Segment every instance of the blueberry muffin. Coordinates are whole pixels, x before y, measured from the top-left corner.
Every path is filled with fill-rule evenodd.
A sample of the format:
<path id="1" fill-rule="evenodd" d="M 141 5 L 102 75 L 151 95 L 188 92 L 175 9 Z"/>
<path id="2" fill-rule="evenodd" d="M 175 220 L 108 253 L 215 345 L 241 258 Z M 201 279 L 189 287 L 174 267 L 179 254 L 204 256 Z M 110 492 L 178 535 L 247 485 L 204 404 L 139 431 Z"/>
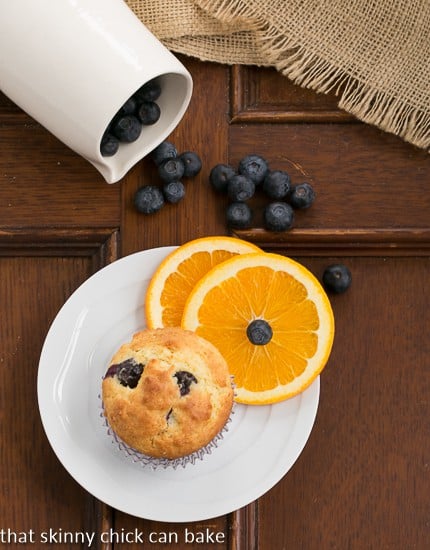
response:
<path id="1" fill-rule="evenodd" d="M 211 343 L 191 332 L 176 327 L 141 331 L 135 334 L 130 342 L 122 345 L 112 359 L 102 382 L 102 396 L 105 415 L 110 426 L 120 439 L 137 451 L 151 457 L 173 459 L 186 456 L 206 446 L 224 427 L 230 415 L 233 403 L 233 390 L 228 366 L 219 351 Z"/>

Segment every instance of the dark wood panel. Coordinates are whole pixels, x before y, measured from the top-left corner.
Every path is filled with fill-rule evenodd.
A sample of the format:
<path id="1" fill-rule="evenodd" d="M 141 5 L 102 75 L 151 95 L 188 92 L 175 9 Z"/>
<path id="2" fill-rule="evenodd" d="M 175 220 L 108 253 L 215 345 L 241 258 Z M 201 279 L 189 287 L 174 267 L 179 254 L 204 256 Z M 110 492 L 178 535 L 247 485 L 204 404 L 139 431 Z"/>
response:
<path id="1" fill-rule="evenodd" d="M 34 228 L 0 229 L 0 256 L 37 256 L 88 257 L 92 260 L 93 272 L 118 258 L 119 240 L 119 233 L 113 228 L 86 228 L 82 227 L 71 231 L 67 229 L 58 228 Z"/>
<path id="2" fill-rule="evenodd" d="M 316 199 L 314 205 L 306 211 L 297 211 L 295 228 L 333 231 L 343 229 L 411 229 L 428 228 L 430 205 L 430 161 L 427 153 L 404 143 L 398 138 L 368 126 L 349 124 L 338 125 L 332 124 L 311 125 L 287 124 L 283 125 L 232 125 L 230 135 L 230 163 L 236 166 L 242 157 L 251 153 L 262 154 L 274 169 L 283 169 L 290 173 L 293 185 L 307 180 L 315 187 Z M 249 203 L 255 208 L 255 227 L 262 227 L 261 208 L 269 201 L 259 192 Z"/>
<path id="3" fill-rule="evenodd" d="M 430 423 L 428 415 L 428 398 L 430 394 L 429 341 L 425 336 L 430 320 L 428 305 L 430 298 L 430 257 L 404 258 L 331 257 L 327 258 L 298 258 L 319 277 L 327 262 L 342 261 L 349 266 L 353 275 L 353 284 L 346 294 L 331 297 L 336 320 L 336 336 L 332 355 L 321 377 L 321 393 L 319 410 L 313 432 L 303 453 L 292 469 L 276 487 L 260 500 L 258 519 L 260 550 L 270 550 L 282 544 L 289 548 L 324 548 L 360 550 L 364 548 L 425 548 L 428 540 L 428 456 L 430 449 Z"/>
<path id="4" fill-rule="evenodd" d="M 273 123 L 304 122 L 316 123 L 321 122 L 333 122 L 340 123 L 357 121 L 354 117 L 337 107 L 338 100 L 334 94 L 317 94 L 310 90 L 297 86 L 274 69 L 270 68 L 260 68 L 249 66 L 234 66 L 231 70 L 231 122 L 235 123 L 252 122 L 269 122 Z"/>
<path id="5" fill-rule="evenodd" d="M 257 516 L 253 523 L 257 530 L 257 547 L 266 550 L 278 547 L 305 548 L 378 548 L 425 547 L 427 482 L 425 457 L 430 447 L 429 428 L 424 409 L 430 387 L 428 371 L 428 344 L 420 345 L 422 335 L 412 327 L 429 325 L 428 311 L 430 262 L 428 225 L 430 172 L 428 155 L 393 136 L 362 124 L 294 124 L 294 118 L 276 119 L 275 101 L 267 104 L 261 98 L 236 120 L 243 124 L 230 127 L 230 161 L 234 166 L 247 153 L 260 153 L 270 161 L 272 167 L 288 170 L 294 182 L 309 181 L 317 191 L 317 200 L 310 210 L 297 213 L 294 231 L 272 234 L 262 228 L 262 209 L 269 200 L 260 194 L 249 203 L 257 212 L 253 229 L 234 233 L 264 247 L 296 257 L 321 278 L 324 266 L 333 261 L 346 262 L 353 270 L 353 286 L 347 294 L 332 298 L 337 328 L 334 351 L 322 378 L 321 402 L 314 431 L 302 455 L 288 475 L 256 504 Z M 281 125 L 257 124 L 266 120 L 286 123 Z M 399 429 L 399 418 L 405 419 L 405 426 Z M 306 113 L 302 112 L 296 120 L 305 120 Z M 416 505 L 417 518 L 410 516 Z M 267 97 L 277 97 L 272 90 Z"/>
<path id="6" fill-rule="evenodd" d="M 90 164 L 57 140 L 54 136 L 38 125 L 27 125 L 5 124 L 0 127 L 0 185 L 2 189 L 2 199 L 0 203 L 0 216 L 2 227 L 39 226 L 61 225 L 71 227 L 95 225 L 101 227 L 118 226 L 120 219 L 119 199 L 120 185 L 108 185 Z"/>
<path id="7" fill-rule="evenodd" d="M 385 229 L 381 228 L 372 230 L 354 229 L 330 230 L 324 228 L 308 229 L 299 228 L 281 232 L 272 232 L 259 228 L 246 230 L 234 230 L 233 234 L 239 238 L 250 241 L 263 248 L 278 249 L 284 249 L 289 256 L 297 253 L 310 256 L 315 255 L 332 255 L 334 251 L 338 254 L 377 256 L 383 255 L 412 256 L 428 256 L 430 251 L 430 229 Z"/>
<path id="8" fill-rule="evenodd" d="M 234 550 L 258 550 L 259 546 L 259 529 L 258 525 L 259 511 L 259 499 L 234 512 L 231 519 L 231 537 L 229 549 Z"/>
<path id="9" fill-rule="evenodd" d="M 180 150 L 196 150 L 204 160 L 201 174 L 187 183 L 187 197 L 177 206 L 169 205 L 153 216 L 138 215 L 133 206 L 133 196 L 139 185 L 160 183 L 150 159 L 143 160 L 118 184 L 108 186 L 93 168 L 0 94 L 0 294 L 1 314 L 0 394 L 1 488 L 6 498 L 0 503 L 2 526 L 18 529 L 108 530 L 177 533 L 180 541 L 174 548 L 204 547 L 183 542 L 184 528 L 195 532 L 206 528 L 226 534 L 226 543 L 214 546 L 236 550 L 258 550 L 316 548 L 425 548 L 428 540 L 428 438 L 429 352 L 425 329 L 429 324 L 428 306 L 430 179 L 429 155 L 388 134 L 357 122 L 337 109 L 335 97 L 318 95 L 290 84 L 273 70 L 251 67 L 227 67 L 181 57 L 194 76 L 194 93 L 190 108 L 171 138 Z M 220 162 L 236 163 L 248 153 L 261 153 L 273 167 L 288 170 L 294 182 L 311 181 L 318 194 L 312 209 L 298 213 L 293 231 L 275 235 L 262 229 L 261 209 L 267 200 L 261 195 L 250 201 L 257 211 L 255 227 L 235 234 L 273 250 L 296 257 L 320 277 L 324 266 L 338 259 L 351 266 L 354 284 L 346 294 L 332 298 L 337 327 L 334 352 L 323 375 L 320 408 L 311 438 L 292 470 L 264 498 L 225 517 L 186 525 L 146 521 L 110 509 L 95 500 L 71 479 L 56 459 L 41 428 L 35 397 L 35 379 L 41 346 L 50 322 L 73 289 L 92 273 L 116 257 L 154 246 L 180 244 L 194 237 L 228 233 L 225 221 L 226 197 L 213 192 L 207 181 L 211 167 Z M 169 547 L 161 541 L 150 548 Z"/>
<path id="10" fill-rule="evenodd" d="M 91 275 L 93 268 L 92 257 L 66 258 L 58 257 L 7 257 L 0 257 L 0 271 L 1 275 L 0 298 L 2 313 L 0 317 L 1 350 L 0 359 L 0 416 L 1 491 L 0 510 L 2 528 L 9 529 L 17 533 L 34 531 L 35 544 L 19 545 L 24 548 L 36 547 L 43 533 L 52 530 L 99 532 L 106 523 L 109 513 L 108 509 L 96 501 L 70 477 L 58 461 L 48 442 L 43 430 L 38 409 L 36 388 L 38 361 L 43 342 L 49 327 L 57 312 L 67 298 L 78 285 Z M 65 549 L 77 546 L 64 544 Z"/>

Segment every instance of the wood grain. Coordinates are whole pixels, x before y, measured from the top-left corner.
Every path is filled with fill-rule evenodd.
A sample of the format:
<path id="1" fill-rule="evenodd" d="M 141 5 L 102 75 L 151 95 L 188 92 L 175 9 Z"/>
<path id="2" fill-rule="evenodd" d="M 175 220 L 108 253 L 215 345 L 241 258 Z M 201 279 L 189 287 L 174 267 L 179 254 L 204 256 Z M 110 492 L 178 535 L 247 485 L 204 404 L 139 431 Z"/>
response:
<path id="1" fill-rule="evenodd" d="M 206 529 L 225 534 L 225 542 L 208 546 L 231 550 L 378 549 L 426 549 L 430 538 L 428 511 L 430 434 L 428 409 L 430 390 L 429 369 L 430 167 L 428 154 L 339 112 L 334 96 L 325 97 L 293 86 L 273 70 L 251 67 L 232 68 L 181 57 L 194 78 L 194 95 L 188 112 L 170 138 L 180 151 L 195 150 L 203 159 L 202 173 L 186 184 L 186 198 L 176 206 L 170 204 L 151 217 L 135 212 L 132 198 L 141 184 L 160 183 L 151 159 L 143 159 L 120 183 L 108 186 L 89 164 L 67 148 L 4 96 L 0 96 L 0 481 L 0 528 L 45 530 L 49 528 L 100 533 L 110 530 L 177 534 L 178 541 L 169 546 L 177 549 L 206 547 L 184 542 L 185 528 L 195 532 Z M 296 257 L 320 279 L 325 266 L 333 262 L 345 262 L 352 271 L 353 284 L 346 294 L 330 297 L 336 318 L 336 336 L 332 356 L 322 375 L 319 411 L 310 439 L 293 467 L 277 485 L 255 503 L 225 516 L 188 524 L 154 522 L 118 512 L 95 500 L 68 475 L 52 452 L 41 425 L 36 400 L 36 380 L 39 355 L 48 328 L 59 308 L 78 285 L 103 266 L 121 256 L 149 248 L 182 243 L 195 237 L 230 233 L 225 222 L 226 196 L 214 192 L 208 182 L 210 170 L 216 163 L 236 163 L 249 152 L 265 155 L 271 167 L 288 170 L 294 183 L 307 180 L 314 185 L 318 198 L 309 210 L 297 213 L 293 231 L 274 234 L 263 229 L 262 210 L 268 201 L 260 192 L 250 203 L 257 214 L 252 228 L 233 233 L 268 250 Z M 99 550 L 139 548 L 141 544 L 96 544 Z M 143 547 L 166 548 L 170 545 L 160 539 Z M 51 548 L 72 548 L 77 546 L 57 544 Z"/>
<path id="2" fill-rule="evenodd" d="M 262 68 L 242 66 L 232 66 L 231 71 L 231 123 L 281 123 L 304 122 L 308 123 L 329 122 L 337 123 L 354 122 L 356 118 L 337 107 L 337 100 L 334 94 L 324 95 L 317 95 L 313 91 L 296 86 L 288 81 L 273 68 Z"/>
<path id="3" fill-rule="evenodd" d="M 36 538 L 50 529 L 68 531 L 99 531 L 102 524 L 94 519 L 103 515 L 103 505 L 97 502 L 68 475 L 52 451 L 42 427 L 38 409 L 36 388 L 38 361 L 45 336 L 58 310 L 74 289 L 92 273 L 92 257 L 68 258 L 58 257 L 0 257 L 0 269 L 1 273 L 0 298 L 2 313 L 0 320 L 1 348 L 0 359 L 0 441 L 1 485 L 0 514 L 2 528 L 20 532 L 34 531 Z"/>
<path id="4" fill-rule="evenodd" d="M 430 287 L 428 281 L 430 258 L 368 257 L 309 258 L 300 258 L 319 277 L 326 263 L 341 261 L 347 264 L 353 274 L 353 284 L 347 294 L 331 297 L 336 321 L 336 334 L 333 351 L 328 365 L 322 374 L 320 404 L 315 426 L 304 452 L 291 471 L 259 504 L 259 537 L 261 549 L 269 550 L 284 540 L 287 548 L 391 548 L 425 548 L 424 540 L 428 531 L 428 494 L 424 488 L 428 486 L 428 438 L 430 422 L 425 413 L 430 393 L 430 376 L 428 367 L 429 341 L 424 335 L 430 323 L 429 309 Z"/>
<path id="5" fill-rule="evenodd" d="M 228 69 L 222 66 L 212 65 L 187 60 L 194 79 L 194 95 L 189 108 L 180 125 L 169 138 L 180 152 L 188 150 L 195 151 L 201 156 L 203 167 L 199 175 L 185 182 L 186 190 L 185 199 L 176 205 L 167 205 L 155 215 L 147 216 L 137 213 L 133 206 L 134 195 L 139 186 L 151 184 L 162 185 L 151 159 L 146 159 L 131 171 L 122 183 L 122 226 L 124 254 L 156 246 L 180 244 L 193 238 L 210 235 L 222 234 L 227 231 L 224 222 L 224 203 L 213 198 L 212 191 L 208 182 L 209 171 L 211 167 L 227 158 L 229 145 L 228 134 Z"/>

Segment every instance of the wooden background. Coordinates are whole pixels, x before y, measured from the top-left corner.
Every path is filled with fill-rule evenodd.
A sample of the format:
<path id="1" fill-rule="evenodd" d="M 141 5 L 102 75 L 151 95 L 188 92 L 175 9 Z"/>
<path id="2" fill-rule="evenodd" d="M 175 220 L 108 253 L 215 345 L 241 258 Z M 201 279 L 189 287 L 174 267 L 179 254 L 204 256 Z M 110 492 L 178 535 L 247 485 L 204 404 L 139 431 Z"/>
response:
<path id="1" fill-rule="evenodd" d="M 360 123 L 336 108 L 336 100 L 295 87 L 270 69 L 220 66 L 182 58 L 194 78 L 195 92 L 187 114 L 170 139 L 182 150 L 196 150 L 203 159 L 203 171 L 187 188 L 187 196 L 178 206 L 168 206 L 152 218 L 137 214 L 132 205 L 136 188 L 155 179 L 152 163 L 143 159 L 119 184 L 107 185 L 94 169 L 4 97 L 0 95 L 0 495 L 0 529 L 39 533 L 48 530 L 103 532 L 112 527 L 116 531 L 175 532 L 181 541 L 170 548 L 213 547 L 240 550 L 363 549 L 424 550 L 430 546 L 429 342 L 430 167 L 428 154 L 393 136 Z M 338 260 L 348 265 L 354 278 L 349 292 L 332 298 L 337 328 L 332 356 L 321 378 L 320 406 L 314 428 L 304 451 L 288 474 L 266 496 L 228 516 L 188 525 L 151 522 L 120 513 L 97 501 L 74 481 L 59 463 L 43 432 L 37 406 L 36 383 L 39 355 L 50 324 L 71 293 L 96 270 L 124 255 L 156 246 L 179 244 L 195 237 L 228 233 L 224 221 L 226 200 L 207 185 L 210 168 L 220 162 L 236 163 L 249 152 L 264 155 L 273 167 L 289 171 L 294 182 L 311 181 L 318 196 L 311 210 L 299 213 L 292 232 L 272 235 L 258 226 L 237 235 L 300 260 L 320 278 L 325 265 Z M 185 527 L 195 532 L 208 528 L 226 535 L 224 544 L 186 544 L 182 539 Z M 137 544 L 96 544 L 92 548 L 143 548 Z M 142 546 L 155 549 L 170 547 L 162 542 Z M 52 544 L 51 548 L 72 548 L 76 545 Z M 38 548 L 30 542 L 19 547 Z"/>

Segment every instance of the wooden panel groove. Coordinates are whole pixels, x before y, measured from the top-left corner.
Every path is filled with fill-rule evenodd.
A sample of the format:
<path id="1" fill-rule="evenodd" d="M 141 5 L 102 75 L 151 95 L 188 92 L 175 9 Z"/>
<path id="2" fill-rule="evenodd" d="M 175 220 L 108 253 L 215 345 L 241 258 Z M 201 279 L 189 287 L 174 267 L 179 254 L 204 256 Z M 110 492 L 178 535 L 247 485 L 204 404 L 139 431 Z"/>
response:
<path id="1" fill-rule="evenodd" d="M 258 499 L 247 506 L 240 509 L 231 514 L 230 518 L 231 534 L 229 542 L 229 550 L 258 550 L 259 546 L 258 535 Z"/>
<path id="2" fill-rule="evenodd" d="M 10 495 L 10 503 L 2 502 L 3 525 L 15 532 L 34 530 L 36 538 L 52 529 L 54 533 L 60 530 L 96 533 L 96 538 L 113 526 L 113 509 L 96 499 L 73 481 L 58 461 L 48 443 L 41 424 L 35 397 L 38 358 L 47 331 L 59 308 L 75 289 L 98 269 L 115 259 L 117 232 L 84 230 L 75 233 L 51 229 L 45 232 L 17 231 L 14 241 L 3 231 L 0 238 L 1 305 L 7 316 L 0 316 L 2 343 L 0 358 L 0 372 L 3 390 L 0 396 L 0 407 L 3 421 L 0 426 L 2 444 L 1 461 L 3 468 L 2 485 L 3 494 Z M 26 379 L 26 384 L 10 384 L 10 372 L 19 380 Z M 111 550 L 111 546 L 98 541 L 95 545 L 96 550 Z M 38 253 L 37 244 L 45 245 L 49 254 Z M 78 256 L 63 253 L 67 247 L 71 252 L 74 246 Z M 36 508 L 28 497 L 30 493 L 37 503 Z M 86 239 L 86 256 L 81 246 Z"/>
<path id="3" fill-rule="evenodd" d="M 358 122 L 355 117 L 335 107 L 321 107 L 317 109 L 304 105 L 300 107 L 292 105 L 287 101 L 275 101 L 265 102 L 261 97 L 261 87 L 264 87 L 264 73 L 259 73 L 258 78 L 254 78 L 254 74 L 249 67 L 239 66 L 232 66 L 231 71 L 231 123 L 295 123 L 299 122 L 306 123 L 345 123 Z M 283 77 L 284 85 L 288 85 L 292 89 L 297 89 Z"/>
<path id="4" fill-rule="evenodd" d="M 110 263 L 119 256 L 119 232 L 117 228 L 78 228 L 74 229 L 52 228 L 24 228 L 0 230 L 0 256 L 60 256 L 66 257 L 81 256 L 92 256 L 94 268 L 97 269 Z"/>
<path id="5" fill-rule="evenodd" d="M 118 256 L 119 231 L 115 228 L 78 228 L 74 229 L 52 228 L 28 228 L 6 229 L 0 231 L 0 258 L 13 258 L 20 262 L 22 257 L 32 262 L 32 258 L 38 258 L 49 257 L 53 259 L 71 257 L 90 258 L 90 272 L 94 272 L 115 260 Z M 104 503 L 88 495 L 84 502 L 83 518 L 85 522 L 85 530 L 90 533 L 95 532 L 100 533 L 108 531 L 113 525 L 113 509 Z M 102 542 L 98 539 L 94 546 L 99 550 L 112 550 L 112 544 Z"/>
<path id="6" fill-rule="evenodd" d="M 425 548 L 428 539 L 429 373 L 429 343 L 424 328 L 429 325 L 430 209 L 430 167 L 428 154 L 377 128 L 356 121 L 337 108 L 338 98 L 298 87 L 270 68 L 223 66 L 181 56 L 194 79 L 194 94 L 186 114 L 169 138 L 180 151 L 193 150 L 202 155 L 203 171 L 187 183 L 187 197 L 177 205 L 167 205 L 154 216 L 143 216 L 132 207 L 135 190 L 143 184 L 160 184 L 156 169 L 149 158 L 137 164 L 118 185 L 109 186 L 91 166 L 0 93 L 0 198 L 1 327 L 0 458 L 3 465 L 0 486 L 4 499 L 0 502 L 3 528 L 44 530 L 48 528 L 99 533 L 109 531 L 179 534 L 175 550 L 208 545 L 190 544 L 184 540 L 185 528 L 193 532 L 208 530 L 226 535 L 226 541 L 215 546 L 228 550 L 407 548 Z M 336 336 L 330 360 L 321 377 L 321 394 L 317 418 L 311 436 L 295 464 L 281 480 L 257 501 L 233 513 L 197 522 L 175 523 L 142 519 L 102 504 L 69 477 L 45 439 L 39 419 L 35 389 L 38 356 L 51 321 L 73 291 L 96 271 L 120 256 L 163 245 L 180 244 L 194 238 L 228 233 L 225 222 L 226 195 L 215 193 L 208 184 L 209 170 L 220 161 L 236 165 L 242 157 L 254 152 L 266 157 L 273 169 L 287 169 L 294 184 L 305 180 L 314 184 L 318 203 L 306 212 L 297 212 L 293 230 L 281 234 L 264 231 L 262 216 L 267 197 L 258 192 L 250 201 L 255 216 L 253 229 L 233 233 L 272 251 L 293 256 L 319 278 L 329 262 L 344 261 L 352 271 L 353 283 L 347 293 L 330 297 L 336 320 Z M 143 547 L 140 543 L 103 545 L 100 540 L 96 550 L 131 550 Z M 168 547 L 161 541 L 142 545 L 154 550 Z"/>
<path id="7" fill-rule="evenodd" d="M 430 252 L 430 229 L 369 229 L 293 229 L 289 231 L 276 233 L 259 228 L 245 230 L 237 230 L 232 233 L 239 238 L 250 241 L 264 248 L 278 249 L 283 248 L 300 251 L 301 255 L 312 255 L 323 256 L 335 254 L 354 256 L 428 256 Z"/>
<path id="8" fill-rule="evenodd" d="M 109 532 L 110 529 L 114 527 L 114 509 L 108 505 L 94 498 L 87 498 L 87 509 L 86 517 L 87 525 L 86 529 L 89 533 L 94 532 L 94 528 L 95 526 L 99 537 L 94 542 L 93 547 L 94 545 L 95 550 L 113 550 L 114 547 L 112 542 L 103 542 L 101 539 L 101 533 Z"/>

